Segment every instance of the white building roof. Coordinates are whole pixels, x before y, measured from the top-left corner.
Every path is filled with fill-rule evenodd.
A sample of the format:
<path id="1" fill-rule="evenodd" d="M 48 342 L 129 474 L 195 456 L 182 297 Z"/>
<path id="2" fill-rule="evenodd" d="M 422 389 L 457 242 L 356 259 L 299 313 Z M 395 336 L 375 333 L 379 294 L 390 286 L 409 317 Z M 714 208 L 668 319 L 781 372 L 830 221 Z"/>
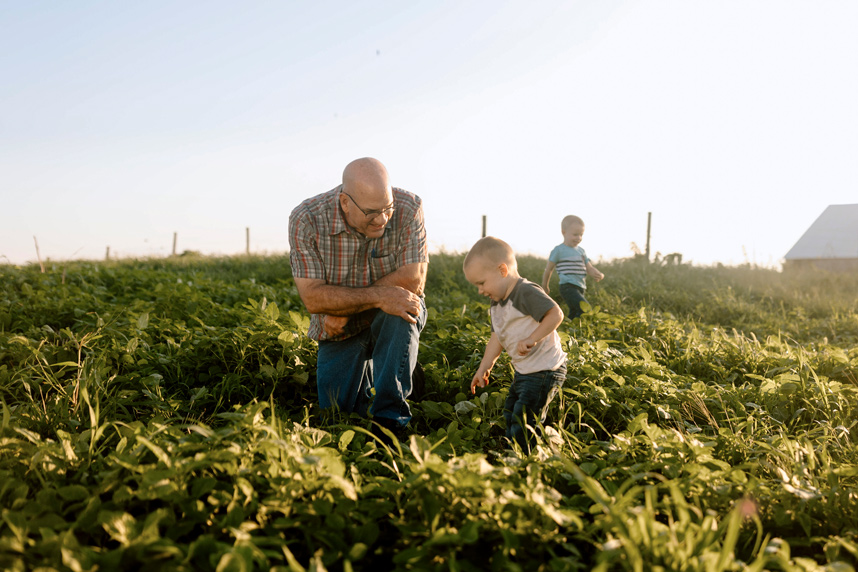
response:
<path id="1" fill-rule="evenodd" d="M 858 258 L 858 204 L 829 205 L 788 252 L 784 257 L 788 260 L 795 260 L 829 258 Z"/>

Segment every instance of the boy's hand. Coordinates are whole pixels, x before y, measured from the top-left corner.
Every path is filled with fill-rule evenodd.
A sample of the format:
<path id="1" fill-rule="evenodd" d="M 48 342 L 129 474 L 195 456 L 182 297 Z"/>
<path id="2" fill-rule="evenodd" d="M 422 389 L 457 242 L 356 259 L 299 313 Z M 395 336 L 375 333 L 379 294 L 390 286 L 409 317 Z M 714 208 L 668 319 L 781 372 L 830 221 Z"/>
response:
<path id="1" fill-rule="evenodd" d="M 527 339 L 519 341 L 517 345 L 517 350 L 518 354 L 523 356 L 527 355 L 534 346 L 535 342 L 531 338 L 527 338 Z"/>
<path id="2" fill-rule="evenodd" d="M 597 270 L 595 275 L 594 277 L 597 282 L 602 280 L 604 278 L 604 274 L 600 271 Z"/>
<path id="3" fill-rule="evenodd" d="M 472 394 L 476 394 L 476 387 L 486 387 L 489 382 L 489 376 L 490 370 L 481 370 L 476 373 L 472 379 L 471 386 L 471 390 Z"/>

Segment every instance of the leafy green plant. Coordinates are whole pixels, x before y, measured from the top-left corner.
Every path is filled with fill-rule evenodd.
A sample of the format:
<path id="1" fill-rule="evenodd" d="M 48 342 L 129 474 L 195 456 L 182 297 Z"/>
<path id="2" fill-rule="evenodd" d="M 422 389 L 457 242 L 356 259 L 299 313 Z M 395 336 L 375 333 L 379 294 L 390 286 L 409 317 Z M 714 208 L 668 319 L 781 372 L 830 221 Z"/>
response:
<path id="1" fill-rule="evenodd" d="M 599 264 L 607 279 L 591 286 L 586 314 L 558 329 L 568 356 L 568 377 L 543 426 L 531 427 L 536 445 L 528 456 L 506 441 L 502 408 L 513 372 L 506 357 L 495 366 L 490 385 L 473 396 L 468 388 L 489 336 L 488 307 L 461 275 L 462 254 L 433 254 L 427 285 L 428 323 L 421 337 L 419 358 L 428 379 L 425 399 L 414 403 L 411 438 L 388 447 L 373 436 L 366 418 L 319 410 L 315 397 L 315 343 L 305 337 L 308 321 L 283 256 L 77 262 L 58 268 L 0 266 L 0 507 L 0 569 L 326 570 L 852 570 L 858 561 L 858 456 L 853 435 L 858 423 L 858 309 L 849 277 L 791 275 L 758 268 L 704 268 L 623 261 Z M 539 281 L 546 261 L 521 256 L 521 274 Z"/>

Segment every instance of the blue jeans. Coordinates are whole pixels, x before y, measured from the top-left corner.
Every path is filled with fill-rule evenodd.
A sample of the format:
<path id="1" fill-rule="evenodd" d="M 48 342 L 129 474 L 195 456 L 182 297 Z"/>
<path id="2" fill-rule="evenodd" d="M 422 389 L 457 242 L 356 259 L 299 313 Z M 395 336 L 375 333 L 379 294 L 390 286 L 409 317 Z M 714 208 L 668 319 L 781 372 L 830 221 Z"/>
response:
<path id="1" fill-rule="evenodd" d="M 571 284 L 565 283 L 560 285 L 560 294 L 569 307 L 569 319 L 573 319 L 580 316 L 583 312 L 580 305 L 581 302 L 586 302 L 584 295 L 584 290 L 578 286 Z"/>
<path id="2" fill-rule="evenodd" d="M 320 406 L 325 409 L 337 406 L 340 410 L 366 415 L 371 402 L 371 389 L 375 387 L 375 397 L 370 411 L 373 416 L 394 421 L 402 428 L 411 420 L 410 408 L 406 400 L 411 392 L 412 383 L 411 376 L 417 362 L 419 336 L 426 322 L 427 313 L 425 302 L 421 297 L 421 310 L 416 324 L 412 324 L 397 316 L 378 311 L 369 328 L 356 335 L 341 341 L 320 341 L 318 345 L 317 386 Z"/>
<path id="3" fill-rule="evenodd" d="M 526 423 L 532 427 L 544 422 L 549 404 L 565 381 L 567 369 L 565 365 L 561 365 L 558 369 L 541 371 L 529 374 L 521 374 L 516 372 L 504 405 L 503 414 L 506 424 L 506 436 L 520 445 L 524 451 L 529 451 L 528 431 L 525 427 Z"/>

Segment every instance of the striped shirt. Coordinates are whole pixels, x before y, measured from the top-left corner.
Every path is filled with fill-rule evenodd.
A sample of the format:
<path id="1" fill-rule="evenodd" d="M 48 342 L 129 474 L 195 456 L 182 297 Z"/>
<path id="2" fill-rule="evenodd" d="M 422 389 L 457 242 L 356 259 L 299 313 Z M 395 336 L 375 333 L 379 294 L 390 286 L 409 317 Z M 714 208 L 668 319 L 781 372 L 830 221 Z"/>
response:
<path id="1" fill-rule="evenodd" d="M 305 200 L 292 211 L 289 221 L 290 260 L 293 277 L 325 280 L 326 284 L 354 288 L 366 287 L 403 266 L 414 263 L 428 262 L 428 250 L 421 198 L 396 186 L 392 190 L 395 208 L 381 238 L 368 239 L 349 226 L 339 204 L 341 185 L 331 190 Z M 330 339 L 324 332 L 322 314 L 312 314 L 308 337 L 317 340 L 341 340 L 355 335 L 368 327 L 377 310 L 373 309 L 351 316 L 342 335 Z"/>
<path id="2" fill-rule="evenodd" d="M 555 263 L 559 279 L 559 284 L 574 284 L 582 289 L 586 289 L 586 265 L 589 261 L 585 251 L 579 246 L 574 248 L 562 243 L 553 249 L 549 256 L 549 261 Z"/>

